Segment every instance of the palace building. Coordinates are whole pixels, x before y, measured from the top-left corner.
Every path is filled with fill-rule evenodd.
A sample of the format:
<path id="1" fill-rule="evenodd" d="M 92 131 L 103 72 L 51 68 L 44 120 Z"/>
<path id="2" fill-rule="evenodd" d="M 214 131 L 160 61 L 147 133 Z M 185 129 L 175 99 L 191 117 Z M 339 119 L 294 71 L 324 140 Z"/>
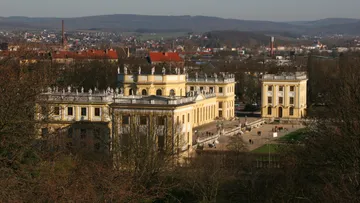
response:
<path id="1" fill-rule="evenodd" d="M 235 81 L 234 75 L 225 73 L 216 74 L 209 76 L 202 74 L 188 75 L 185 68 L 175 68 L 172 73 L 163 68 L 157 72 L 153 66 L 151 73 L 143 74 L 140 66 L 137 72 L 130 73 L 126 65 L 121 73 L 118 69 L 118 88 L 101 91 L 95 89 L 87 91 L 76 89 L 59 90 L 55 88 L 49 88 L 40 94 L 37 104 L 39 111 L 36 117 L 39 121 L 39 132 L 45 137 L 50 135 L 63 138 L 58 140 L 53 144 L 59 147 L 66 146 L 76 148 L 86 148 L 92 150 L 110 151 L 114 146 L 126 146 L 131 138 L 140 134 L 140 142 L 150 136 L 156 140 L 156 147 L 162 149 L 171 147 L 174 151 L 184 151 L 189 149 L 193 142 L 193 128 L 210 123 L 217 119 L 230 119 L 234 117 Z M 108 143 L 105 147 L 98 143 Z"/>
<path id="2" fill-rule="evenodd" d="M 261 113 L 263 118 L 275 119 L 297 119 L 302 118 L 306 116 L 307 100 L 307 77 L 306 73 L 302 72 L 298 72 L 294 73 L 285 73 L 278 75 L 271 74 L 267 74 L 263 75 L 262 80 L 262 108 Z"/>

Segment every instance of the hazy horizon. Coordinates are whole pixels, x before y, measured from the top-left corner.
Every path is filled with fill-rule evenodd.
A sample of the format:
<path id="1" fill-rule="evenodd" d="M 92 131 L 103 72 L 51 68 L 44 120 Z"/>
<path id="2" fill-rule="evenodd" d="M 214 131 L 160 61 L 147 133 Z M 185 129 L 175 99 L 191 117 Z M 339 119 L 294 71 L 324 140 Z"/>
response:
<path id="1" fill-rule="evenodd" d="M 360 14 L 357 10 L 360 6 L 360 1 L 356 0 L 344 0 L 340 2 L 336 0 L 318 0 L 315 2 L 311 0 L 294 1 L 284 0 L 277 0 L 258 2 L 247 2 L 236 0 L 226 0 L 222 2 L 215 0 L 201 0 L 193 1 L 189 0 L 177 1 L 172 2 L 163 0 L 137 0 L 122 2 L 114 0 L 101 1 L 95 0 L 64 0 L 60 1 L 40 0 L 2 0 L 0 3 L 0 16 L 7 17 L 15 16 L 30 17 L 49 17 L 64 18 L 119 14 L 125 14 L 171 16 L 182 16 L 186 15 L 195 16 L 206 16 L 247 20 L 279 21 L 283 22 L 292 21 L 303 21 L 316 20 L 328 18 L 351 18 L 360 19 Z"/>

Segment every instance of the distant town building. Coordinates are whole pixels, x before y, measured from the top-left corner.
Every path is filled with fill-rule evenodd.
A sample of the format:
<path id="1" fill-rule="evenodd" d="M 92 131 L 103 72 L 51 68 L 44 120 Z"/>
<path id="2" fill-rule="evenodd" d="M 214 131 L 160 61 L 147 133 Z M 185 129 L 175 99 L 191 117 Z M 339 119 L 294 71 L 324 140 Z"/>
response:
<path id="1" fill-rule="evenodd" d="M 289 119 L 298 119 L 306 116 L 307 100 L 307 77 L 306 73 L 302 72 L 298 72 L 294 73 L 283 73 L 278 75 L 270 74 L 264 74 L 261 80 L 262 82 L 262 109 L 261 113 L 263 118 L 276 119 L 280 119 L 284 118 Z"/>
<path id="2" fill-rule="evenodd" d="M 175 52 L 150 52 L 149 55 L 149 59 L 152 65 L 153 64 L 168 63 L 180 66 L 181 68 L 184 64 L 184 60 L 180 57 L 179 53 Z"/>
<path id="3" fill-rule="evenodd" d="M 85 61 L 102 60 L 110 62 L 118 62 L 118 55 L 116 51 L 112 49 L 99 50 L 95 50 L 91 49 L 92 50 L 80 51 L 56 51 L 52 52 L 52 60 L 57 63 L 67 63 L 65 64 L 71 63 L 77 61 Z"/>

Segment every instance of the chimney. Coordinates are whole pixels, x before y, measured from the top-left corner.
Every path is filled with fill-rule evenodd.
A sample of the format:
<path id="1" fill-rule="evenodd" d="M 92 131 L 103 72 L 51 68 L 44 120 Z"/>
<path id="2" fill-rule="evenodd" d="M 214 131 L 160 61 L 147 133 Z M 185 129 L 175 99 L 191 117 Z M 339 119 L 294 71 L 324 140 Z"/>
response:
<path id="1" fill-rule="evenodd" d="M 273 56 L 274 54 L 274 37 L 271 37 L 271 48 L 270 55 Z"/>
<path id="2" fill-rule="evenodd" d="M 62 43 L 63 49 L 65 46 L 65 39 L 64 26 L 64 20 L 62 20 Z"/>

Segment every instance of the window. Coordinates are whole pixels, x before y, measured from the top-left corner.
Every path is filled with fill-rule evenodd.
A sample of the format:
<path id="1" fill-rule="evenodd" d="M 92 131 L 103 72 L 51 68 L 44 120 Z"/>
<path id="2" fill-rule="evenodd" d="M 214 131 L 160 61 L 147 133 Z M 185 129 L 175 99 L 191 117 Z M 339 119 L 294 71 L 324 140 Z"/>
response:
<path id="1" fill-rule="evenodd" d="M 94 114 L 95 116 L 99 117 L 100 115 L 100 108 L 95 108 L 94 111 L 95 109 Z"/>
<path id="2" fill-rule="evenodd" d="M 59 114 L 60 116 L 60 107 L 56 106 L 58 107 L 54 107 L 54 115 L 58 116 Z"/>
<path id="3" fill-rule="evenodd" d="M 283 86 L 280 86 L 279 88 L 279 92 L 280 90 L 282 93 L 283 89 Z"/>
<path id="4" fill-rule="evenodd" d="M 83 107 L 81 109 L 81 116 L 87 116 L 87 108 Z"/>
<path id="5" fill-rule="evenodd" d="M 210 93 L 214 93 L 214 88 L 212 87 L 209 88 Z"/>
<path id="6" fill-rule="evenodd" d="M 283 97 L 279 97 L 279 104 L 283 104 Z"/>
<path id="7" fill-rule="evenodd" d="M 145 116 L 140 116 L 140 125 L 146 125 L 147 123 L 147 117 Z"/>
<path id="8" fill-rule="evenodd" d="M 122 116 L 122 124 L 128 125 L 129 124 L 130 116 Z"/>
<path id="9" fill-rule="evenodd" d="M 294 97 L 290 97 L 290 104 L 294 104 Z"/>
<path id="10" fill-rule="evenodd" d="M 205 88 L 201 86 L 200 89 L 200 91 L 203 91 L 204 89 Z"/>
<path id="11" fill-rule="evenodd" d="M 165 117 L 160 116 L 158 117 L 157 118 L 157 125 L 165 125 Z"/>
<path id="12" fill-rule="evenodd" d="M 86 129 L 80 129 L 80 135 L 81 139 L 85 139 L 86 137 Z"/>
<path id="13" fill-rule="evenodd" d="M 67 131 L 67 136 L 68 138 L 72 138 L 73 134 L 73 129 L 71 128 L 70 127 Z"/>
<path id="14" fill-rule="evenodd" d="M 268 91 L 272 91 L 272 86 L 268 86 Z"/>
<path id="15" fill-rule="evenodd" d="M 171 89 L 170 92 L 170 96 L 175 96 L 175 90 Z"/>
<path id="16" fill-rule="evenodd" d="M 221 87 L 219 87 L 219 93 L 223 93 L 223 88 Z"/>
<path id="17" fill-rule="evenodd" d="M 191 86 L 190 89 L 190 91 L 194 91 L 194 86 Z"/>
<path id="18" fill-rule="evenodd" d="M 219 102 L 219 108 L 222 108 L 222 102 Z"/>
<path id="19" fill-rule="evenodd" d="M 295 86 L 290 86 L 290 90 L 292 93 L 295 89 Z"/>
<path id="20" fill-rule="evenodd" d="M 272 102 L 272 97 L 268 97 L 268 103 L 271 104 Z"/>
<path id="21" fill-rule="evenodd" d="M 41 105 L 41 112 L 43 115 L 47 115 L 48 114 L 48 110 L 47 106 L 43 105 L 42 107 Z"/>
<path id="22" fill-rule="evenodd" d="M 162 95 L 162 91 L 163 90 L 159 89 L 156 91 L 156 95 L 161 96 Z"/>
<path id="23" fill-rule="evenodd" d="M 42 137 L 44 137 L 45 138 L 48 134 L 48 128 L 42 128 L 41 131 Z"/>
<path id="24" fill-rule="evenodd" d="M 222 117 L 222 111 L 219 111 L 219 117 Z"/>
<path id="25" fill-rule="evenodd" d="M 68 116 L 72 116 L 73 114 L 73 107 L 68 107 L 67 110 L 67 114 Z"/>
<path id="26" fill-rule="evenodd" d="M 187 119 L 189 123 L 190 121 L 190 113 L 188 113 L 188 118 Z"/>
<path id="27" fill-rule="evenodd" d="M 135 95 L 133 91 L 133 89 L 129 89 L 129 95 Z"/>
<path id="28" fill-rule="evenodd" d="M 147 92 L 144 88 L 142 91 L 142 95 L 147 95 Z"/>
<path id="29" fill-rule="evenodd" d="M 290 107 L 289 111 L 289 115 L 292 116 L 294 115 L 294 108 L 292 107 Z"/>
<path id="30" fill-rule="evenodd" d="M 267 109 L 267 113 L 268 115 L 272 115 L 272 107 L 268 107 Z"/>
<path id="31" fill-rule="evenodd" d="M 182 122 L 184 125 L 185 121 L 185 115 L 182 115 Z"/>

